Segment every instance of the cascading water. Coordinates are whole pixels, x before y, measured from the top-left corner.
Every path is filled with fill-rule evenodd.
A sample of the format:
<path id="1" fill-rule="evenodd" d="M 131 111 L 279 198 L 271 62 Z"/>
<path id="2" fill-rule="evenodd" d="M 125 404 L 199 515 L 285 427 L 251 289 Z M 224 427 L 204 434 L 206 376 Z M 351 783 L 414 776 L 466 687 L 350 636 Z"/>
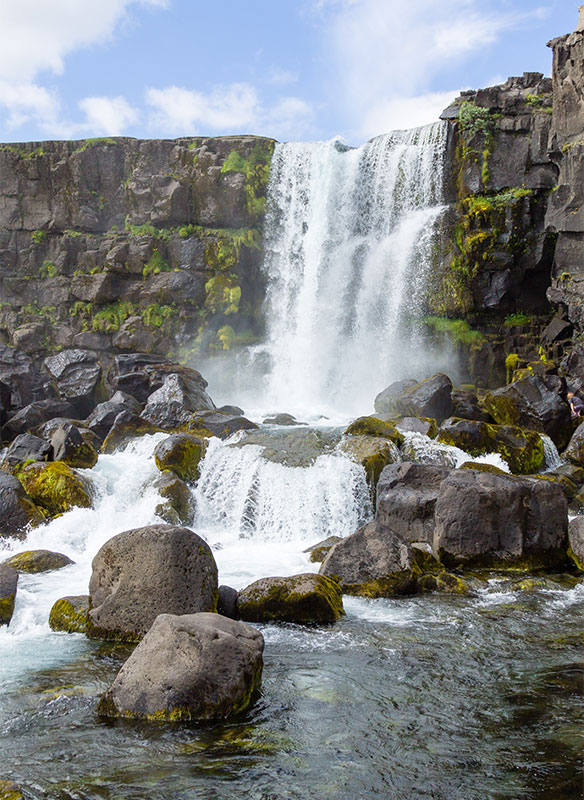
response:
<path id="1" fill-rule="evenodd" d="M 416 327 L 432 257 L 432 247 L 443 206 L 443 178 L 447 131 L 445 122 L 418 129 L 394 132 L 377 138 L 357 149 L 346 149 L 336 142 L 283 144 L 276 147 L 272 163 L 266 223 L 267 321 L 267 352 L 269 359 L 266 399 L 270 407 L 308 413 L 338 411 L 355 414 L 368 409 L 376 393 L 387 384 L 416 368 Z"/>

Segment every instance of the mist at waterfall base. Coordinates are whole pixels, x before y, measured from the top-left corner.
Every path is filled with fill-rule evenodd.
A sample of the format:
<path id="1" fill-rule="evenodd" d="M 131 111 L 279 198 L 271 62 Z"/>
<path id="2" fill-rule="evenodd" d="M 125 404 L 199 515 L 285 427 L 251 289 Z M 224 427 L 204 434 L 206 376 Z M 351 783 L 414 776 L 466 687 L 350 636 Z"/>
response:
<path id="1" fill-rule="evenodd" d="M 380 600 L 344 597 L 346 617 L 332 627 L 308 628 L 289 624 L 260 626 L 266 642 L 261 696 L 246 714 L 222 723 L 188 726 L 99 721 L 94 712 L 99 695 L 109 686 L 131 648 L 50 631 L 47 622 L 51 606 L 60 596 L 86 593 L 94 554 L 105 541 L 123 530 L 158 522 L 153 450 L 164 434 L 142 437 L 114 455 L 102 455 L 94 469 L 83 471 L 96 489 L 93 509 L 76 509 L 29 533 L 26 541 L 3 541 L 1 556 L 41 547 L 68 554 L 76 563 L 53 573 L 20 576 L 15 615 L 9 628 L 0 628 L 0 776 L 22 784 L 25 798 L 58 800 L 135 799 L 364 800 L 525 800 L 580 796 L 579 752 L 584 713 L 577 700 L 580 683 L 582 588 L 549 579 L 539 591 L 496 578 L 472 597 L 434 596 Z M 218 565 L 220 582 L 240 588 L 266 575 L 289 575 L 317 569 L 303 550 L 329 535 L 348 536 L 374 512 L 363 470 L 340 451 L 341 421 L 370 410 L 375 394 L 394 378 L 435 372 L 416 357 L 419 342 L 415 321 L 431 261 L 432 241 L 442 211 L 440 167 L 444 137 L 442 125 L 380 138 L 360 149 L 345 151 L 333 143 L 278 145 L 274 157 L 268 218 L 268 312 L 266 341 L 230 376 L 222 359 L 223 386 L 198 363 L 215 401 L 237 403 L 258 423 L 268 411 L 290 411 L 320 424 L 290 429 L 262 426 L 247 443 L 243 433 L 226 442 L 211 438 L 193 494 L 197 510 L 193 528 L 209 542 Z M 469 454 L 411 433 L 406 445 L 420 462 L 460 465 Z M 557 450 L 545 440 L 547 466 L 557 465 Z M 484 459 L 505 467 L 497 456 Z"/>
<path id="2" fill-rule="evenodd" d="M 393 132 L 376 138 L 359 148 L 349 149 L 337 141 L 277 144 L 272 160 L 264 235 L 267 286 L 265 306 L 266 341 L 245 351 L 196 364 L 210 383 L 210 390 L 220 403 L 232 403 L 235 396 L 247 411 L 286 411 L 304 419 L 343 419 L 372 411 L 374 396 L 393 381 L 408 377 L 424 378 L 440 369 L 453 372 L 456 365 L 451 353 L 425 342 L 420 323 L 429 273 L 436 262 L 440 227 L 444 212 L 444 175 L 448 125 L 442 122 L 419 129 Z"/>

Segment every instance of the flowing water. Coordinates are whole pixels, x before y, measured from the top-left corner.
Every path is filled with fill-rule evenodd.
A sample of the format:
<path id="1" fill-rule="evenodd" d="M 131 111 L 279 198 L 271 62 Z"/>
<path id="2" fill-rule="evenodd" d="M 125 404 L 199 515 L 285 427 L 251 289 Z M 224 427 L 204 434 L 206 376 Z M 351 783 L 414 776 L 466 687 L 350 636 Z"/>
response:
<path id="1" fill-rule="evenodd" d="M 568 578 L 525 582 L 490 580 L 471 597 L 428 596 L 390 600 L 345 599 L 346 617 L 333 626 L 259 625 L 266 640 L 262 693 L 251 710 L 230 722 L 202 725 L 152 725 L 97 720 L 95 704 L 131 651 L 129 647 L 89 641 L 83 635 L 51 633 L 46 622 L 52 603 L 61 596 L 86 593 L 94 554 L 113 534 L 158 521 L 153 450 L 163 434 L 141 438 L 116 455 L 103 455 L 87 475 L 95 485 L 94 508 L 74 510 L 30 533 L 25 542 L 3 542 L 0 558 L 26 549 L 43 548 L 67 553 L 76 563 L 51 574 L 20 577 L 15 615 L 9 628 L 0 628 L 0 776 L 20 783 L 26 798 L 58 800 L 130 799 L 369 800 L 554 800 L 581 797 L 579 759 L 584 718 L 581 667 L 583 587 Z M 340 423 L 352 414 L 367 412 L 378 389 L 415 365 L 415 318 L 429 265 L 432 239 L 442 208 L 441 173 L 445 128 L 440 125 L 379 138 L 357 150 L 344 150 L 335 144 L 289 144 L 276 148 L 270 191 L 269 242 L 269 336 L 262 350 L 268 364 L 266 383 L 254 385 L 258 422 L 271 409 L 328 416 L 316 426 L 284 429 L 267 426 L 224 442 L 211 439 L 194 492 L 197 512 L 193 528 L 210 543 L 218 565 L 220 582 L 240 588 L 260 577 L 315 571 L 304 549 L 329 535 L 347 536 L 373 514 L 364 472 L 339 450 Z M 420 462 L 460 465 L 469 454 L 409 433 L 401 453 Z M 546 467 L 555 467 L 557 454 L 546 442 Z M 497 456 L 483 459 L 507 468 Z"/>

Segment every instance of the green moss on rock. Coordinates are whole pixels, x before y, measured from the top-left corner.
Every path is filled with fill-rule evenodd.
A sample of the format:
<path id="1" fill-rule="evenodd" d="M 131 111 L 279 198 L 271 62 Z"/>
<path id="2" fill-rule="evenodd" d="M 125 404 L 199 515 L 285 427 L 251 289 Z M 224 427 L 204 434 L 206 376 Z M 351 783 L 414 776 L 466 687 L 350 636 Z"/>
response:
<path id="1" fill-rule="evenodd" d="M 343 606 L 341 588 L 336 581 L 322 575 L 308 573 L 285 578 L 277 577 L 260 579 L 240 592 L 238 598 L 238 609 L 242 620 L 259 622 L 276 621 L 294 622 L 300 624 L 328 624 L 336 621 L 345 614 Z"/>
<path id="2" fill-rule="evenodd" d="M 51 609 L 49 617 L 49 625 L 52 630 L 73 633 L 85 633 L 87 625 L 87 616 L 89 604 L 89 598 L 86 594 L 79 596 L 72 596 L 61 598 L 55 602 Z"/>
<path id="3" fill-rule="evenodd" d="M 344 432 L 347 435 L 364 435 L 382 437 L 390 440 L 399 447 L 404 441 L 404 435 L 392 424 L 372 416 L 365 416 L 359 418 L 352 422 Z"/>
<path id="4" fill-rule="evenodd" d="M 204 441 L 197 436 L 185 433 L 171 434 L 156 447 L 154 454 L 155 463 L 160 471 L 171 470 L 183 481 L 195 482 L 199 476 L 199 464 L 204 454 L 205 448 Z"/>
<path id="5" fill-rule="evenodd" d="M 46 550 L 32 550 L 16 554 L 2 563 L 20 572 L 31 574 L 35 574 L 57 570 L 74 563 L 72 560 L 63 554 Z"/>
<path id="6" fill-rule="evenodd" d="M 74 507 L 90 508 L 92 504 L 92 488 L 89 482 L 70 467 L 61 462 L 52 462 L 47 464 L 37 463 L 30 464 L 24 467 L 18 472 L 17 477 L 32 500 L 38 505 L 43 507 L 53 516 L 69 511 Z"/>

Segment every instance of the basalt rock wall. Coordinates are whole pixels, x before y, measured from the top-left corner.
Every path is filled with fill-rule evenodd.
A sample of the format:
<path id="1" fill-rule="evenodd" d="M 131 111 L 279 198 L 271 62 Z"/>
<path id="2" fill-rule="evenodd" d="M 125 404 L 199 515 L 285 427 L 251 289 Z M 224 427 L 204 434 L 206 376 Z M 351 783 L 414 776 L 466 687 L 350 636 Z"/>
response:
<path id="1" fill-rule="evenodd" d="M 145 141 L 124 138 L 0 145 L 0 335 L 8 342 L 32 354 L 69 345 L 101 351 L 133 350 L 176 354 L 182 348 L 199 353 L 228 348 L 236 340 L 251 340 L 260 333 L 257 310 L 264 293 L 260 272 L 263 211 L 273 140 L 249 136 Z"/>

